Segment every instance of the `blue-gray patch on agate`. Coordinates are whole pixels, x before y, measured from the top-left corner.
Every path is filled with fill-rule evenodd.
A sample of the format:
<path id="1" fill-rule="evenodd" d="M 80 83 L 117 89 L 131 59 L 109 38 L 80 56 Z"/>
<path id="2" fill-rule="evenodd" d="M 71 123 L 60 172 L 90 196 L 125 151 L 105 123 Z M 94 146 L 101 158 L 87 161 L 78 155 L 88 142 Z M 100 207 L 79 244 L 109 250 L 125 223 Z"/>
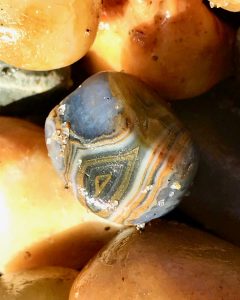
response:
<path id="1" fill-rule="evenodd" d="M 109 83 L 106 72 L 92 77 L 85 81 L 82 86 L 81 86 L 62 102 L 66 104 L 64 118 L 63 116 L 65 122 L 69 122 L 72 130 L 78 135 L 85 139 L 89 140 L 94 139 L 103 135 L 109 135 L 116 130 L 116 125 L 114 121 L 115 117 L 119 114 L 119 99 L 118 101 L 113 97 L 109 88 Z"/>
<path id="2" fill-rule="evenodd" d="M 62 157 L 61 153 L 61 145 L 56 139 L 52 138 L 54 135 L 56 131 L 56 127 L 54 122 L 53 121 L 53 120 L 48 118 L 47 120 L 46 118 L 45 129 L 45 137 L 48 150 L 48 153 L 56 170 L 61 174 L 65 167 L 63 155 Z"/>

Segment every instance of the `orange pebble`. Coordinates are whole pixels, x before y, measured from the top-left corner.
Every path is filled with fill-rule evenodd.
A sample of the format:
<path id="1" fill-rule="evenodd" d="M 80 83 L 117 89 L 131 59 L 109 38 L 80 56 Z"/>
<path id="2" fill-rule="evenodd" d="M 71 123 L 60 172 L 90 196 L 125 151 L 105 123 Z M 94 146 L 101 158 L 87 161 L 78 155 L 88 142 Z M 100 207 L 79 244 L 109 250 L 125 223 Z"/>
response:
<path id="1" fill-rule="evenodd" d="M 100 0 L 78 0 L 74 1 L 54 0 L 49 0 L 45 1 L 39 0 L 26 0 L 22 1 L 16 0 L 2 0 L 0 4 L 0 60 L 17 67 L 32 70 L 48 70 L 63 67 L 72 64 L 83 56 L 88 50 L 94 40 L 98 25 Z"/>
<path id="2" fill-rule="evenodd" d="M 0 140 L 1 144 L 0 151 L 0 239 L 1 243 L 0 252 L 0 273 L 14 272 L 51 265 L 75 268 L 81 268 L 105 243 L 111 239 L 120 227 L 105 221 L 90 213 L 75 200 L 70 190 L 65 189 L 61 180 L 54 170 L 48 157 L 44 139 L 43 129 L 23 120 L 4 117 L 0 117 Z"/>
<path id="3" fill-rule="evenodd" d="M 161 92 L 162 96 L 169 99 L 176 99 L 189 98 L 205 92 L 218 82 L 229 75 L 232 64 L 232 56 L 233 42 L 235 38 L 235 32 L 219 19 L 199 0 L 171 0 L 163 1 L 159 0 L 153 1 L 122 0 L 120 1 L 104 0 L 98 33 L 94 43 L 87 57 L 87 61 L 90 72 L 94 72 L 105 69 L 112 69 L 116 71 L 124 71 L 140 78 Z"/>
<path id="4" fill-rule="evenodd" d="M 240 0 L 211 0 L 210 3 L 211 7 L 223 8 L 224 9 L 231 11 L 236 12 L 240 11 Z"/>

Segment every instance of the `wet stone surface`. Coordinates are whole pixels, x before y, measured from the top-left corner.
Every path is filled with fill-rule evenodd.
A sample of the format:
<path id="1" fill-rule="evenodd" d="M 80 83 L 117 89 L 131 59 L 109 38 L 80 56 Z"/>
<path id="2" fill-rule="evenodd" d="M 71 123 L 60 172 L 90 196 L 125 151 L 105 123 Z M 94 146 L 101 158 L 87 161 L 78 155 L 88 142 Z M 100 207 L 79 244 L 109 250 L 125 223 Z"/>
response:
<path id="1" fill-rule="evenodd" d="M 197 155 L 189 134 L 158 96 L 142 82 L 131 76 L 121 73 L 110 73 L 104 72 L 91 77 L 85 81 L 82 85 L 66 98 L 51 112 L 46 121 L 45 130 L 47 147 L 54 166 L 64 179 L 66 184 L 71 187 L 77 199 L 92 211 L 102 217 L 121 224 L 140 224 L 161 216 L 172 210 L 179 202 L 181 198 L 188 188 L 196 171 L 197 165 Z"/>
<path id="2" fill-rule="evenodd" d="M 29 111 L 32 114 L 41 114 L 47 101 L 60 95 L 61 95 L 71 87 L 72 83 L 71 76 L 71 72 L 69 67 L 61 69 L 49 71 L 27 71 L 15 68 L 0 61 L 0 113 L 8 115 L 22 115 Z"/>

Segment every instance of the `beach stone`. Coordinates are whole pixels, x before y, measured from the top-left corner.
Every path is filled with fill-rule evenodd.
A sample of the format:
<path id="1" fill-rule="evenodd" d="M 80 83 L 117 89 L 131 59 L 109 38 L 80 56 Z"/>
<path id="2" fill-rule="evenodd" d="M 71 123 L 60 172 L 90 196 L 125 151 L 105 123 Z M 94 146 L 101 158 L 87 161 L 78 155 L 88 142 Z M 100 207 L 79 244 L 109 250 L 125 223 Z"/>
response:
<path id="1" fill-rule="evenodd" d="M 59 93 L 67 90 L 72 86 L 71 71 L 69 67 L 56 70 L 46 71 L 28 71 L 13 67 L 3 62 L 0 62 L 0 114 L 8 114 L 29 110 L 36 108 L 35 104 L 29 102 L 29 100 L 33 100 L 42 102 L 52 97 L 53 98 Z M 16 103 L 21 100 L 23 102 Z"/>
<path id="2" fill-rule="evenodd" d="M 90 77 L 78 88 L 53 109 L 46 120 L 45 127 L 46 142 L 51 160 L 58 173 L 63 177 L 66 185 L 70 187 L 79 201 L 97 215 L 117 223 L 128 225 L 139 225 L 164 215 L 173 209 L 179 202 L 191 183 L 197 168 L 197 153 L 188 132 L 169 109 L 165 102 L 148 86 L 134 76 L 119 72 L 103 72 Z"/>
<path id="3" fill-rule="evenodd" d="M 189 195 L 184 198 L 180 206 L 181 210 L 193 219 L 203 225 L 208 229 L 226 239 L 240 245 L 240 154 L 240 94 L 239 83 L 232 79 L 220 85 L 209 93 L 189 101 L 184 101 L 179 104 L 175 103 L 173 107 L 180 120 L 188 127 L 199 150 L 199 168 Z"/>

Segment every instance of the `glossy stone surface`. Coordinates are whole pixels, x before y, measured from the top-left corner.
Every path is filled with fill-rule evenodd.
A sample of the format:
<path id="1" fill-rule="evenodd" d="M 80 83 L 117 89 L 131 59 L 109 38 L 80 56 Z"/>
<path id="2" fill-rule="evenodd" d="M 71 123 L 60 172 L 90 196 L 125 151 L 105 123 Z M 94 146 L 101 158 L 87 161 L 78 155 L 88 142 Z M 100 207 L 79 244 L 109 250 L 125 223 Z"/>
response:
<path id="1" fill-rule="evenodd" d="M 94 72 L 104 70 L 124 71 L 141 79 L 157 90 L 165 98 L 170 100 L 191 98 L 207 91 L 217 83 L 231 74 L 232 67 L 233 47 L 235 39 L 235 31 L 213 13 L 213 10 L 209 9 L 202 0 L 170 0 L 166 1 L 158 0 L 153 1 L 127 0 L 116 1 L 110 0 L 102 0 L 103 6 L 97 34 L 93 44 L 86 57 L 86 65 L 89 72 Z"/>
<path id="2" fill-rule="evenodd" d="M 225 9 L 229 11 L 235 12 L 239 12 L 240 10 L 240 1 L 238 0 L 209 0 L 210 2 L 210 6 L 213 7 L 221 8 Z"/>
<path id="3" fill-rule="evenodd" d="M 125 229 L 97 254 L 79 274 L 71 288 L 69 300 L 86 300 L 105 299 L 118 300 L 123 299 L 132 300 L 236 300 L 240 298 L 239 282 L 240 278 L 240 253 L 238 247 L 200 231 L 182 224 L 167 222 L 152 222 L 150 226 L 146 226 L 144 233 L 130 228 Z"/>
<path id="4" fill-rule="evenodd" d="M 77 271 L 69 268 L 53 267 L 46 267 L 44 268 L 39 268 L 31 270 L 6 274 L 0 277 L 0 286 L 1 298 L 4 300 L 67 300 L 70 298 L 68 297 L 70 290 L 71 286 L 78 273 Z"/>
<path id="5" fill-rule="evenodd" d="M 72 1 L 60 0 L 26 0 L 22 1 L 16 0 L 0 0 L 0 60 L 17 67 L 29 70 L 36 70 L 40 71 L 61 68 L 70 65 L 85 55 L 93 42 L 96 34 L 99 18 L 100 0 L 76 0 Z"/>
<path id="6" fill-rule="evenodd" d="M 55 167 L 65 180 L 66 184 L 72 188 L 77 199 L 92 211 L 100 216 L 118 223 L 127 224 L 141 224 L 165 214 L 176 206 L 189 186 L 196 171 L 197 157 L 193 144 L 187 132 L 169 110 L 165 103 L 146 85 L 134 77 L 123 73 L 106 72 L 94 75 L 85 81 L 82 85 L 59 104 L 50 114 L 46 121 L 45 129 L 46 139 L 49 154 Z"/>
<path id="7" fill-rule="evenodd" d="M 0 117 L 0 155 L 1 159 L 0 168 L 0 239 L 1 243 L 0 252 L 0 273 L 4 274 L 53 265 L 72 268 L 80 270 L 92 256 L 96 254 L 121 228 L 89 212 L 76 201 L 71 191 L 64 188 L 61 180 L 55 171 L 47 154 L 43 128 L 34 125 L 21 119 Z M 2 295 L 0 287 L 0 300 L 6 300 Z"/>

